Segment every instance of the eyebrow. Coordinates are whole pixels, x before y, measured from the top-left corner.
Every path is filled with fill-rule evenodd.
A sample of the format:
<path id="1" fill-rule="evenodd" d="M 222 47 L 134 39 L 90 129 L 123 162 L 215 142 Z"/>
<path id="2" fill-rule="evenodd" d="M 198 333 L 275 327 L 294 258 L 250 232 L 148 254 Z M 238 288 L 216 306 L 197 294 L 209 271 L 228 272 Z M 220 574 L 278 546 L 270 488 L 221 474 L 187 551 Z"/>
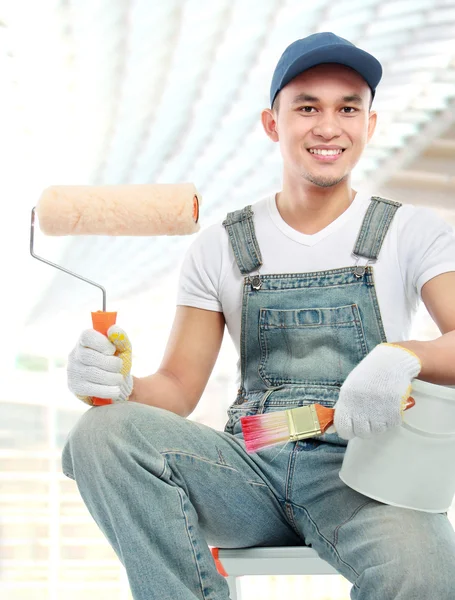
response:
<path id="1" fill-rule="evenodd" d="M 317 103 L 320 102 L 320 99 L 314 96 L 304 93 L 298 95 L 293 99 L 292 104 L 294 105 L 303 102 Z M 359 104 L 359 105 L 363 103 L 363 99 L 357 94 L 353 94 L 342 97 L 342 102 L 349 103 Z"/>

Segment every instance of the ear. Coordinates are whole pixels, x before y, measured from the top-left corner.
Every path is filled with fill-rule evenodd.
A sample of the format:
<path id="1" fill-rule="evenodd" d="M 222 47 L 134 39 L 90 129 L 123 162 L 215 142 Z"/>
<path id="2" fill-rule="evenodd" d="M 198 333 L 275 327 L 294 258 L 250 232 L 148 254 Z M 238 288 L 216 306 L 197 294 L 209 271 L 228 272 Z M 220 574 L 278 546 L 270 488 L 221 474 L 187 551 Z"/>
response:
<path id="1" fill-rule="evenodd" d="M 374 111 L 370 111 L 369 116 L 368 127 L 368 131 L 367 142 L 369 142 L 374 133 L 376 127 L 377 121 L 377 113 Z"/>
<path id="2" fill-rule="evenodd" d="M 271 109 L 264 109 L 261 114 L 261 118 L 262 124 L 267 135 L 272 141 L 277 142 L 279 141 L 279 138 L 277 128 L 276 113 Z"/>

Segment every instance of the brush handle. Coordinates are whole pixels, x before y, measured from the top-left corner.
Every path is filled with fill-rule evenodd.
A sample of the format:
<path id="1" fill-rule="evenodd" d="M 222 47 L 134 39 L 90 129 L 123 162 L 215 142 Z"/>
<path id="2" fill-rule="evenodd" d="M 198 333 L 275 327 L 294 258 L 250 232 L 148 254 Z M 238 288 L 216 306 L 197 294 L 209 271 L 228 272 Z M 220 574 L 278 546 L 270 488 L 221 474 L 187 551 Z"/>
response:
<path id="1" fill-rule="evenodd" d="M 96 311 L 98 312 L 91 312 L 93 328 L 107 337 L 107 332 L 111 326 L 116 323 L 117 312 Z M 112 404 L 112 399 L 107 399 L 92 397 L 92 401 L 94 406 L 100 406 L 105 405 Z"/>

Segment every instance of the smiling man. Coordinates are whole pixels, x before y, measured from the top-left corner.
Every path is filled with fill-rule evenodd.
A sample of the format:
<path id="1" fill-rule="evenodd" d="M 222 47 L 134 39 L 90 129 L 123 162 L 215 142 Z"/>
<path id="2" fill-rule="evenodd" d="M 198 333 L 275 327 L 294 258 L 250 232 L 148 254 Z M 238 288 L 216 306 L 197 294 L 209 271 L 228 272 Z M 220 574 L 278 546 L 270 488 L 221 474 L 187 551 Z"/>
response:
<path id="1" fill-rule="evenodd" d="M 225 220 L 204 230 L 191 246 L 182 268 L 175 321 L 160 369 L 149 377 L 135 378 L 123 373 L 115 345 L 94 330 L 84 331 L 68 362 L 68 385 L 77 396 L 114 398 L 114 405 L 89 409 L 69 436 L 63 455 L 63 471 L 76 481 L 86 504 L 126 568 L 135 600 L 228 600 L 228 587 L 216 569 L 207 544 L 224 547 L 310 545 L 352 583 L 351 597 L 356 600 L 453 600 L 455 596 L 455 534 L 447 516 L 388 506 L 359 494 L 340 481 L 339 474 L 348 439 L 376 435 L 399 425 L 413 378 L 455 386 L 455 236 L 451 227 L 430 210 L 354 191 L 350 176 L 374 132 L 377 117 L 371 106 L 383 70 L 377 59 L 332 33 L 319 33 L 292 43 L 278 62 L 271 85 L 270 106 L 261 113 L 267 137 L 279 145 L 283 159 L 283 189 L 227 215 Z M 335 408 L 336 432 L 247 454 L 239 418 L 316 403 Z M 223 432 L 186 420 L 201 398 L 221 346 L 225 324 L 239 353 L 239 387 Z M 442 333 L 433 341 L 409 340 L 412 320 L 422 299 Z"/>
<path id="2" fill-rule="evenodd" d="M 376 112 L 370 110 L 375 88 L 371 88 L 363 77 L 356 70 L 343 64 L 322 63 L 305 70 L 285 84 L 277 78 L 281 68 L 278 64 L 272 85 L 271 100 L 272 109 L 263 110 L 262 120 L 265 131 L 272 140 L 279 143 L 284 164 L 283 189 L 277 196 L 277 206 L 282 217 L 298 230 L 309 233 L 308 226 L 320 228 L 320 222 L 312 223 L 316 214 L 324 215 L 327 223 L 338 217 L 351 203 L 356 194 L 351 188 L 351 173 L 361 156 L 365 146 L 374 133 L 377 119 Z M 294 43 L 282 57 L 281 62 L 292 61 L 290 50 L 296 52 L 299 60 L 302 40 Z M 381 68 L 372 62 L 377 79 L 381 76 Z M 351 64 L 359 60 L 358 55 L 353 54 Z M 307 61 L 313 65 L 315 59 Z"/>
<path id="3" fill-rule="evenodd" d="M 280 93 L 273 103 L 273 110 L 266 110 L 263 114 L 263 121 L 266 131 L 274 141 L 279 141 L 284 160 L 289 168 L 297 167 L 296 174 L 321 187 L 332 187 L 338 185 L 343 180 L 347 181 L 352 170 L 358 161 L 366 144 L 373 134 L 376 123 L 376 113 L 370 110 L 372 92 L 363 79 L 354 71 L 346 66 L 325 64 L 314 67 L 292 80 Z M 324 81 L 324 98 L 317 97 L 311 92 L 319 90 Z M 336 169 L 316 168 L 322 165 L 336 165 Z M 284 135 L 278 139 L 278 126 Z M 315 161 L 310 161 L 306 154 L 310 154 Z M 307 167 L 306 173 L 301 169 Z"/>

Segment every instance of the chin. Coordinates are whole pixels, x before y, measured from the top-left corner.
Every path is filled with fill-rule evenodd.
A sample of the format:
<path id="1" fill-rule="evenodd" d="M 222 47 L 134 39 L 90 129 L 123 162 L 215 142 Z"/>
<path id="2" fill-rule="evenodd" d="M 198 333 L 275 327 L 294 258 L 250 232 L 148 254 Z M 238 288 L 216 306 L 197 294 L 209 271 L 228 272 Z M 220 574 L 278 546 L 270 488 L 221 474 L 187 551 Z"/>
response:
<path id="1" fill-rule="evenodd" d="M 316 173 L 311 173 L 307 172 L 303 174 L 305 180 L 320 188 L 326 188 L 333 187 L 347 180 L 349 174 L 333 174 L 329 175 L 327 174 L 323 175 Z"/>
<path id="2" fill-rule="evenodd" d="M 334 187 L 338 185 L 343 182 L 345 178 L 341 178 L 343 179 L 333 180 L 327 180 L 323 181 L 319 180 L 320 181 L 310 180 L 314 185 L 320 188 L 329 188 Z"/>

